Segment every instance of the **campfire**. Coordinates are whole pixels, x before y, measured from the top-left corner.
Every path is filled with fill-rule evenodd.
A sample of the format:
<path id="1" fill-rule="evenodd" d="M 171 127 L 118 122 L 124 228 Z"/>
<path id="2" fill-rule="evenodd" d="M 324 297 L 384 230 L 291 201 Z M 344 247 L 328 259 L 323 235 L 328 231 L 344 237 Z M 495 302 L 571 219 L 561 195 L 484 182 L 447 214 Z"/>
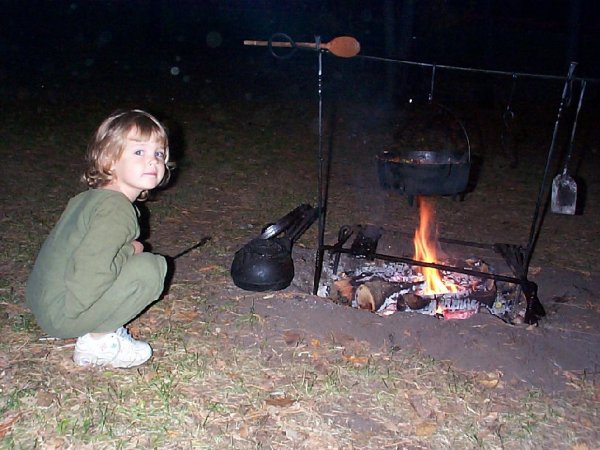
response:
<path id="1" fill-rule="evenodd" d="M 337 245 L 329 247 L 329 264 L 325 264 L 317 295 L 331 298 L 337 302 L 383 315 L 411 311 L 449 319 L 468 318 L 484 307 L 493 314 L 512 321 L 515 315 L 520 291 L 514 283 L 503 281 L 501 275 L 496 275 L 488 263 L 479 258 L 454 259 L 450 260 L 442 250 L 438 238 L 434 206 L 426 198 L 418 197 L 419 223 L 412 241 L 414 252 L 413 257 L 389 257 L 376 253 L 377 242 L 385 232 L 381 229 L 371 225 L 341 228 Z M 350 248 L 343 247 L 352 235 L 355 239 Z"/>
<path id="2" fill-rule="evenodd" d="M 419 197 L 419 209 L 420 215 L 419 226 L 415 232 L 414 243 L 415 253 L 413 258 L 429 263 L 439 263 L 437 256 L 437 230 L 434 219 L 434 211 L 431 205 L 424 197 Z M 431 295 L 444 294 L 458 291 L 458 286 L 448 280 L 443 278 L 439 270 L 432 267 L 422 267 L 422 272 L 424 277 L 425 285 L 421 291 L 421 295 Z"/>

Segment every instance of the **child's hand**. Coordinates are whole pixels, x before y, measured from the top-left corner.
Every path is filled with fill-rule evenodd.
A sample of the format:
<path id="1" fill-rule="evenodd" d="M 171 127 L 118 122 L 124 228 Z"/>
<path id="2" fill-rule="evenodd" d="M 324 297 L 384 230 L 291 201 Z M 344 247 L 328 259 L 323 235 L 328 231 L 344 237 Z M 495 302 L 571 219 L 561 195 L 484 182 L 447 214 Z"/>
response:
<path id="1" fill-rule="evenodd" d="M 142 243 L 136 240 L 132 241 L 132 243 L 134 249 L 134 254 L 138 254 L 143 252 L 144 251 L 144 247 Z"/>

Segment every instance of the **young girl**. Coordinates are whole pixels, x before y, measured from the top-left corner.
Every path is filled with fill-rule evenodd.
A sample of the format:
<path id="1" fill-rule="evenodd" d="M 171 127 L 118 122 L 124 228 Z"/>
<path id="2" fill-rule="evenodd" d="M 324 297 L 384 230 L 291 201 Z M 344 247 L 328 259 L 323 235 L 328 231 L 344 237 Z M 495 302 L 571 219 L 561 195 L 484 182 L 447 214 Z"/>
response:
<path id="1" fill-rule="evenodd" d="M 26 300 L 42 329 L 51 336 L 62 338 L 78 337 L 73 357 L 76 364 L 129 368 L 142 364 L 151 357 L 152 349 L 146 342 L 134 340 L 124 326 L 161 295 L 168 266 L 163 256 L 143 252 L 143 246 L 137 239 L 139 235 L 138 213 L 132 202 L 147 198 L 148 191 L 167 182 L 169 153 L 166 129 L 151 115 L 139 109 L 113 113 L 98 128 L 88 148 L 86 169 L 83 178 L 90 189 L 72 198 L 59 220 L 42 246 L 27 284 Z"/>

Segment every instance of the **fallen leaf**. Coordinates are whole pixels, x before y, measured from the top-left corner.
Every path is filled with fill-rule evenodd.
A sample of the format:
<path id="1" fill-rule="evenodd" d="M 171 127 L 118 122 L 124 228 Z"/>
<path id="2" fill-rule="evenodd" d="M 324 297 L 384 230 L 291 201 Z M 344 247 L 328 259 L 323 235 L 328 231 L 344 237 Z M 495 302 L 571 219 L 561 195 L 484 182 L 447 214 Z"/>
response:
<path id="1" fill-rule="evenodd" d="M 288 345 L 296 345 L 304 338 L 303 333 L 297 330 L 288 330 L 284 332 L 283 336 L 284 342 Z"/>
<path id="2" fill-rule="evenodd" d="M 239 436 L 244 439 L 246 439 L 249 435 L 249 428 L 247 424 L 246 423 L 242 423 L 239 428 L 238 431 Z"/>
<path id="3" fill-rule="evenodd" d="M 139 338 L 141 334 L 140 327 L 137 325 L 130 325 L 128 328 L 128 330 L 131 336 L 135 339 Z"/>
<path id="4" fill-rule="evenodd" d="M 335 333 L 331 332 L 330 337 L 334 345 L 343 346 L 347 346 L 354 342 L 355 342 L 355 340 L 353 336 L 347 334 L 341 333 Z"/>
<path id="5" fill-rule="evenodd" d="M 264 402 L 268 405 L 280 407 L 286 407 L 291 405 L 296 402 L 296 400 L 285 397 L 279 397 L 275 398 L 267 398 Z"/>
<path id="6" fill-rule="evenodd" d="M 499 380 L 500 379 L 493 380 L 485 379 L 481 379 L 483 380 L 478 380 L 481 385 L 486 388 L 491 389 L 492 389 L 498 386 Z"/>
<path id="7" fill-rule="evenodd" d="M 438 426 L 434 423 L 430 422 L 422 422 L 416 425 L 416 435 L 421 437 L 430 436 L 436 431 L 437 427 Z"/>
<path id="8" fill-rule="evenodd" d="M 369 357 L 365 356 L 348 355 L 344 355 L 344 359 L 347 361 L 357 365 L 364 365 L 368 363 L 369 361 Z"/>
<path id="9" fill-rule="evenodd" d="M 334 282 L 334 286 L 337 290 L 338 295 L 348 300 L 352 300 L 354 289 L 350 282 L 349 278 L 344 278 Z"/>
<path id="10" fill-rule="evenodd" d="M 0 439 L 4 438 L 11 429 L 14 423 L 15 423 L 21 418 L 22 414 L 21 412 L 13 412 L 6 415 L 0 423 Z"/>
<path id="11" fill-rule="evenodd" d="M 585 443 L 575 443 L 571 448 L 571 450 L 589 450 L 589 446 Z"/>
<path id="12" fill-rule="evenodd" d="M 216 265 L 208 265 L 210 266 L 205 266 L 198 269 L 196 270 L 199 272 L 205 272 L 215 270 L 219 270 L 220 268 L 220 266 Z"/>
<path id="13" fill-rule="evenodd" d="M 580 422 L 584 427 L 593 428 L 593 426 L 594 426 L 592 422 L 588 417 L 582 416 L 578 418 Z"/>
<path id="14" fill-rule="evenodd" d="M 225 374 L 227 374 L 229 378 L 235 381 L 239 381 L 243 382 L 244 379 L 242 375 L 238 372 L 228 372 Z"/>
<path id="15" fill-rule="evenodd" d="M 313 359 L 313 365 L 320 373 L 325 374 L 329 373 L 330 365 L 329 361 L 327 361 L 327 359 L 320 357 L 316 357 L 314 358 Z"/>
<path id="16" fill-rule="evenodd" d="M 499 386 L 502 373 L 500 372 L 488 372 L 479 376 L 477 382 L 481 385 L 486 388 L 491 389 L 495 388 Z"/>
<path id="17" fill-rule="evenodd" d="M 175 315 L 174 320 L 175 318 L 177 322 L 182 322 L 186 321 L 191 322 L 197 319 L 199 315 L 197 311 L 180 311 Z"/>
<path id="18" fill-rule="evenodd" d="M 45 408 L 51 406 L 54 401 L 56 397 L 54 394 L 50 393 L 47 391 L 42 390 L 37 392 L 36 397 L 36 402 L 38 406 Z"/>

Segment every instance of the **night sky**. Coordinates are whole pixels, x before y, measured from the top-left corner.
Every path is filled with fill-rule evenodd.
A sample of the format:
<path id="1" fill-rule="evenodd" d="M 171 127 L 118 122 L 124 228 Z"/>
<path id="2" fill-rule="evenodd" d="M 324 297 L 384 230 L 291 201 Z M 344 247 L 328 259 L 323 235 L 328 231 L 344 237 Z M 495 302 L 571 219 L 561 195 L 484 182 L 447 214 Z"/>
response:
<path id="1" fill-rule="evenodd" d="M 181 96 L 209 83 L 225 83 L 236 89 L 244 83 L 255 84 L 266 71 L 285 66 L 285 62 L 276 62 L 265 49 L 243 47 L 243 39 L 268 39 L 273 33 L 282 32 L 299 41 L 313 42 L 316 34 L 325 42 L 339 35 L 352 35 L 362 43 L 362 55 L 409 59 L 423 62 L 505 70 L 565 75 L 569 60 L 578 60 L 578 76 L 600 77 L 600 60 L 597 56 L 600 39 L 599 2 L 594 0 L 552 1 L 491 0 L 483 1 L 391 1 L 359 2 L 300 0 L 259 0 L 199 1 L 195 0 L 41 1 L 4 1 L 0 32 L 0 82 L 3 96 L 58 96 L 76 92 L 78 87 L 109 86 L 124 92 L 132 86 L 146 85 L 156 90 L 167 87 Z M 301 55 L 295 66 L 312 72 L 314 64 Z M 381 66 L 357 63 L 361 69 L 381 72 Z M 392 27 L 393 44 L 386 44 L 386 27 Z M 395 22 L 384 21 L 391 14 Z"/>

